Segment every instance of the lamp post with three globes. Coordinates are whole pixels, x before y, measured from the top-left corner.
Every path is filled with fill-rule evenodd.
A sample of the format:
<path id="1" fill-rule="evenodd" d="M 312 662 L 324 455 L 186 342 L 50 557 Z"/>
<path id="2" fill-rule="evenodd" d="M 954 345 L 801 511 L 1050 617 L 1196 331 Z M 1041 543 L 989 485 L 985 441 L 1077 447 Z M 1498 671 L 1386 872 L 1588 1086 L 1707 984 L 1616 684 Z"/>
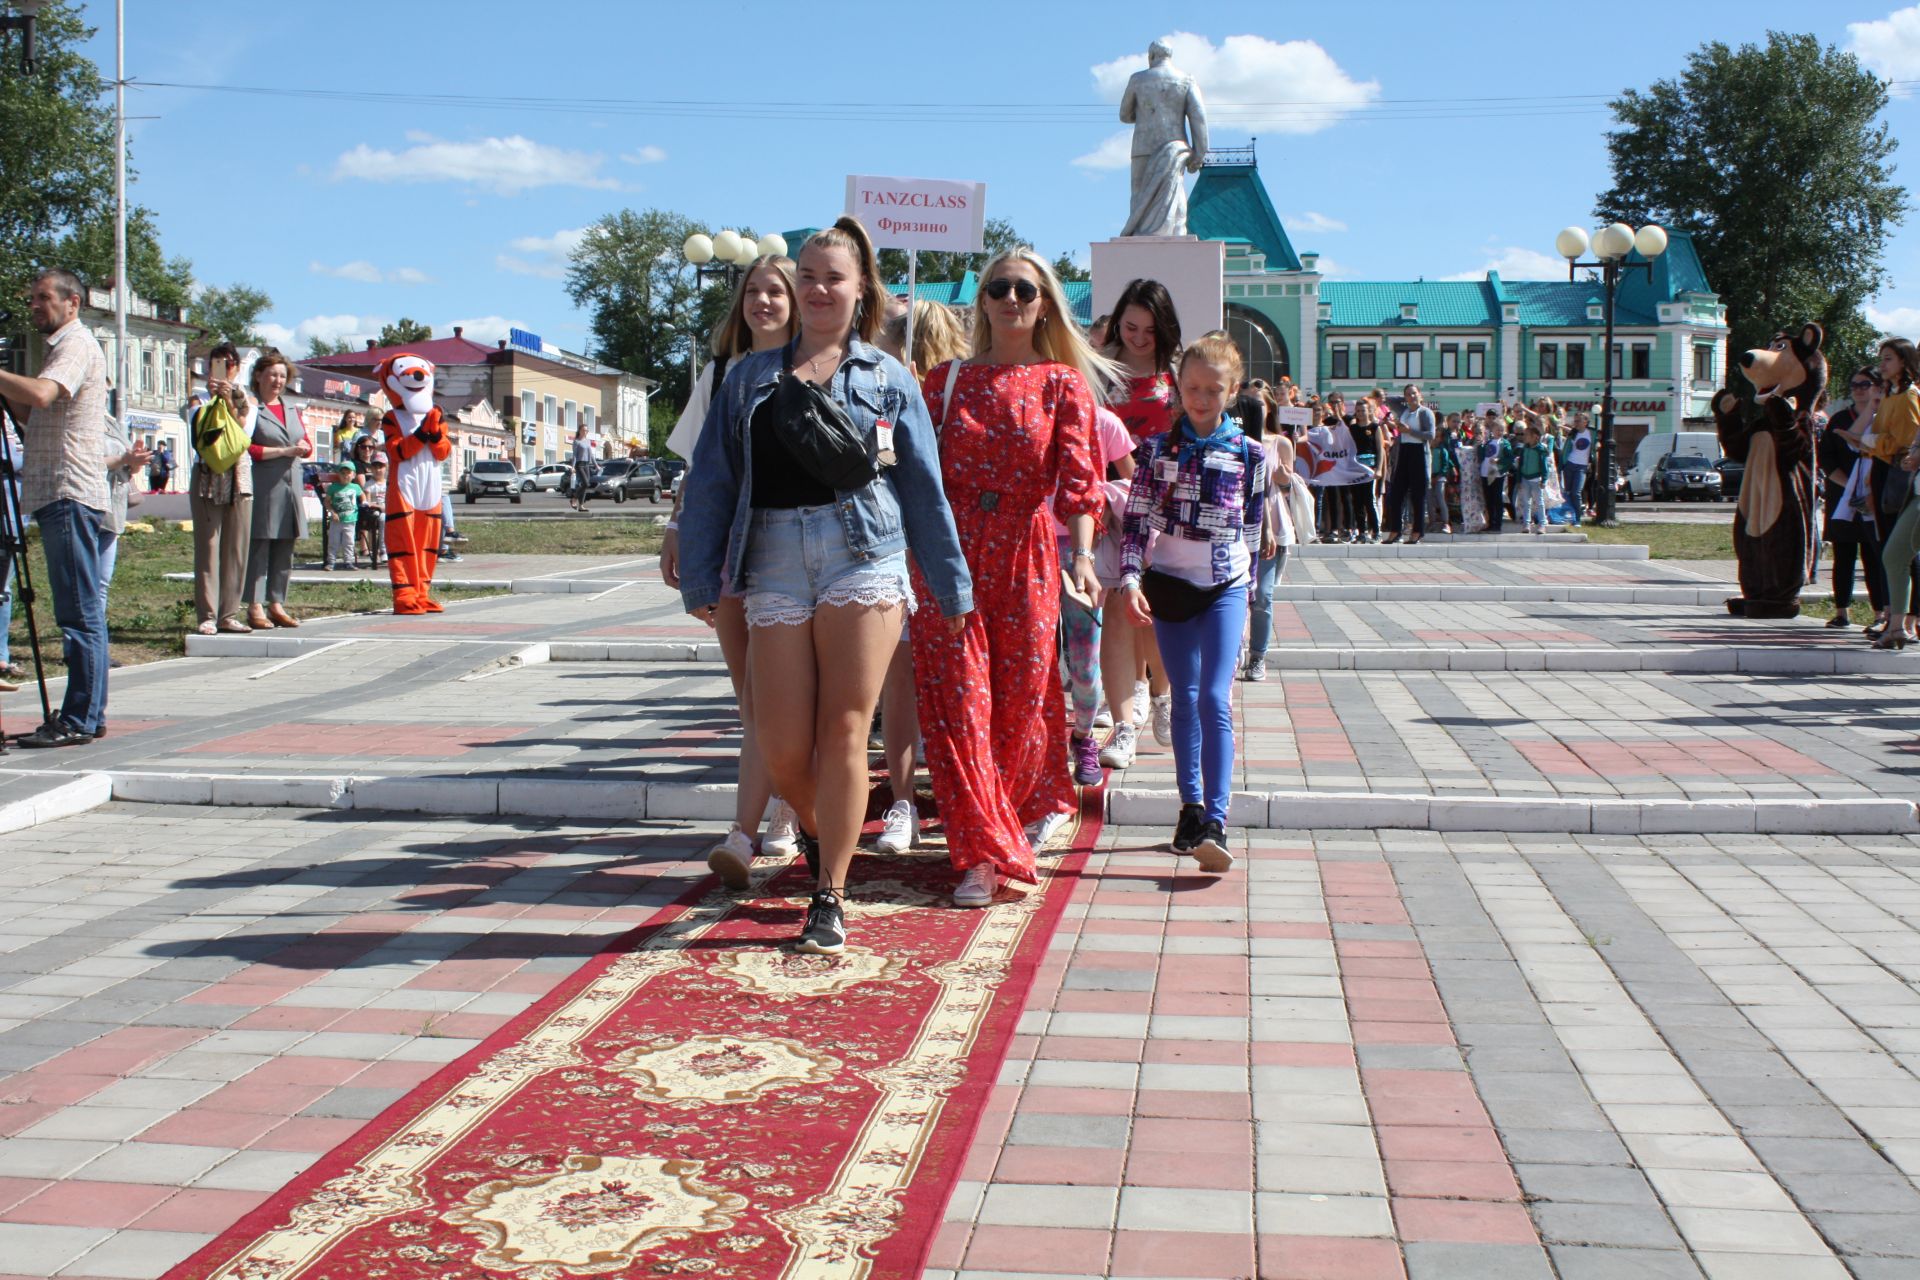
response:
<path id="1" fill-rule="evenodd" d="M 1590 234 L 1583 228 L 1573 225 L 1562 230 L 1554 241 L 1557 252 L 1568 260 L 1570 281 L 1580 269 L 1599 269 L 1603 285 L 1604 347 L 1604 389 L 1600 410 L 1601 424 L 1599 445 L 1597 523 L 1608 528 L 1616 524 L 1614 414 L 1614 335 L 1616 295 L 1621 276 L 1627 270 L 1644 269 L 1651 281 L 1653 260 L 1667 250 L 1668 236 L 1664 228 L 1651 223 L 1636 230 L 1624 223 L 1613 223 Z M 1641 261 L 1627 262 L 1628 253 L 1638 250 Z M 1579 261 L 1591 249 L 1595 261 Z M 1581 495 L 1568 495 L 1569 501 L 1577 505 Z"/>

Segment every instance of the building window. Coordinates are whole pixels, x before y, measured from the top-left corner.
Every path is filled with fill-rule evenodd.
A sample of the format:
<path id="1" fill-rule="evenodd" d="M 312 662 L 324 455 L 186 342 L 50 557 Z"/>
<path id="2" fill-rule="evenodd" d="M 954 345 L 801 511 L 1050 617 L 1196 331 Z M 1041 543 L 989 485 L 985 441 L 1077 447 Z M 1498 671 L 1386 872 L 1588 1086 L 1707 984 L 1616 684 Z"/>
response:
<path id="1" fill-rule="evenodd" d="M 1570 379 L 1582 379 L 1586 378 L 1585 365 L 1586 346 L 1582 344 L 1569 344 L 1565 350 L 1565 378 Z"/>
<path id="2" fill-rule="evenodd" d="M 1646 344 L 1635 344 L 1631 351 L 1631 378 L 1643 380 L 1652 378 L 1651 365 L 1652 347 Z"/>
<path id="3" fill-rule="evenodd" d="M 543 396 L 543 422 L 565 425 L 558 416 L 558 402 L 555 396 Z"/>
<path id="4" fill-rule="evenodd" d="M 1440 348 L 1440 378 L 1445 379 L 1454 379 L 1459 377 L 1459 344 L 1442 344 Z"/>
<path id="5" fill-rule="evenodd" d="M 477 459 L 476 451 L 472 449 L 465 449 L 462 451 L 463 461 L 462 471 L 470 472 L 473 468 Z"/>
<path id="6" fill-rule="evenodd" d="M 534 393 L 529 390 L 522 390 L 519 395 L 520 407 L 519 416 L 523 422 L 536 422 L 537 418 Z"/>
<path id="7" fill-rule="evenodd" d="M 142 346 L 139 352 L 138 388 L 142 395 L 152 395 L 154 388 L 154 354 L 151 348 Z"/>
<path id="8" fill-rule="evenodd" d="M 1620 344 L 1615 344 L 1612 349 L 1610 363 L 1611 376 L 1616 379 L 1622 378 L 1623 358 L 1624 347 Z"/>
<path id="9" fill-rule="evenodd" d="M 178 363 L 175 351 L 169 350 L 163 354 L 163 394 L 168 403 L 178 397 Z"/>
<path id="10" fill-rule="evenodd" d="M 1393 349 L 1393 376 L 1396 380 L 1409 379 L 1418 379 L 1424 376 L 1422 370 L 1422 347 L 1415 345 L 1396 344 Z"/>
<path id="11" fill-rule="evenodd" d="M 1357 348 L 1358 364 L 1356 377 L 1363 380 L 1370 380 L 1377 377 L 1377 348 L 1371 344 L 1363 344 Z"/>
<path id="12" fill-rule="evenodd" d="M 1241 352 L 1245 368 L 1244 376 L 1249 379 L 1262 379 L 1275 385 L 1280 377 L 1290 376 L 1289 354 L 1284 339 L 1263 314 L 1242 305 L 1231 304 L 1226 307 L 1226 331 Z"/>
<path id="13" fill-rule="evenodd" d="M 1559 375 L 1559 346 L 1551 344 L 1540 346 L 1538 354 L 1538 377 L 1543 380 L 1557 379 Z"/>
<path id="14" fill-rule="evenodd" d="M 576 402 L 569 400 L 564 402 L 564 410 L 562 420 L 562 424 L 570 429 L 575 426 L 579 425 L 580 421 L 577 411 Z"/>
<path id="15" fill-rule="evenodd" d="M 590 434 L 597 433 L 596 412 L 592 405 L 582 406 L 582 419 Z"/>
<path id="16" fill-rule="evenodd" d="M 1350 347 L 1346 344 L 1336 344 L 1330 348 L 1330 377 L 1337 380 L 1350 379 Z"/>
<path id="17" fill-rule="evenodd" d="M 1701 382 L 1711 382 L 1713 375 L 1712 369 L 1713 361 L 1713 347 L 1709 345 L 1695 345 L 1693 349 L 1693 380 Z"/>
<path id="18" fill-rule="evenodd" d="M 1469 344 L 1467 351 L 1466 378 L 1471 379 L 1484 379 L 1486 375 L 1486 347 L 1482 344 Z"/>

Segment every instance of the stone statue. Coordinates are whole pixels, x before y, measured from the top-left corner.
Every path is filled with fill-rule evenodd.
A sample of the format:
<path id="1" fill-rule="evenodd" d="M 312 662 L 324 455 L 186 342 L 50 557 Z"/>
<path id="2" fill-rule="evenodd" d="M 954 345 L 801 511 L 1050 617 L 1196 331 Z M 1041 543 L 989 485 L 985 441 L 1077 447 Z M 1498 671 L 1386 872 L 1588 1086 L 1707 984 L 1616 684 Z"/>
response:
<path id="1" fill-rule="evenodd" d="M 1201 96 L 1194 82 L 1170 63 L 1171 49 L 1158 39 L 1149 46 L 1149 67 L 1130 77 L 1120 105 L 1120 121 L 1133 125 L 1131 211 L 1121 236 L 1187 236 L 1187 199 L 1182 174 L 1199 170 L 1208 148 L 1207 124 Z"/>

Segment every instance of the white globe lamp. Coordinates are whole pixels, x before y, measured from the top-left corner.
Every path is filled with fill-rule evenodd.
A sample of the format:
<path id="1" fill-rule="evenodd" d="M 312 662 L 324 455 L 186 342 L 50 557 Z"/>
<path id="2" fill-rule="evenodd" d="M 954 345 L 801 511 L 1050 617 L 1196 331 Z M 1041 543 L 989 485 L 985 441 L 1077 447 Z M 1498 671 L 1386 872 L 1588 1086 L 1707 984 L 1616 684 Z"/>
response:
<path id="1" fill-rule="evenodd" d="M 683 254 L 687 261 L 697 266 L 704 265 L 713 259 L 716 247 L 713 239 L 702 233 L 695 233 L 687 238 L 683 245 Z"/>
<path id="2" fill-rule="evenodd" d="M 1556 237 L 1555 248 L 1559 255 L 1566 258 L 1571 262 L 1576 261 L 1588 251 L 1590 239 L 1585 229 L 1577 226 L 1571 226 L 1562 230 Z"/>
<path id="3" fill-rule="evenodd" d="M 788 251 L 788 246 L 784 237 L 776 233 L 770 233 L 760 238 L 756 247 L 759 255 L 770 256 L 785 256 Z"/>
<path id="4" fill-rule="evenodd" d="M 1624 257 L 1633 248 L 1633 229 L 1626 224 L 1617 222 L 1606 227 L 1594 237 L 1594 251 L 1605 261 Z"/>
<path id="5" fill-rule="evenodd" d="M 713 238 L 714 255 L 722 262 L 729 263 L 736 261 L 741 247 L 741 239 L 735 231 L 728 229 L 719 232 Z"/>
<path id="6" fill-rule="evenodd" d="M 1634 246 L 1643 258 L 1651 260 L 1661 255 L 1668 246 L 1668 236 L 1663 227 L 1655 224 L 1649 224 L 1639 229 L 1634 238 Z"/>

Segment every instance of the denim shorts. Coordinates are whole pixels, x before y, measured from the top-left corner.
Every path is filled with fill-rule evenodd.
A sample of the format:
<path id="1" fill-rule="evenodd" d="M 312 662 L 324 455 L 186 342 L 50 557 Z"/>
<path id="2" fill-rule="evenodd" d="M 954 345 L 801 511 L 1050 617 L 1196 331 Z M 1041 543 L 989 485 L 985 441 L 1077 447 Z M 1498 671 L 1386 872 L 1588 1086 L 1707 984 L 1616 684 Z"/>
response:
<path id="1" fill-rule="evenodd" d="M 809 621 L 818 605 L 878 607 L 914 604 L 904 551 L 865 561 L 853 555 L 847 545 L 843 526 L 835 507 L 824 506 L 755 510 L 751 517 L 745 561 L 746 587 L 743 593 L 748 626 L 799 625 Z"/>

